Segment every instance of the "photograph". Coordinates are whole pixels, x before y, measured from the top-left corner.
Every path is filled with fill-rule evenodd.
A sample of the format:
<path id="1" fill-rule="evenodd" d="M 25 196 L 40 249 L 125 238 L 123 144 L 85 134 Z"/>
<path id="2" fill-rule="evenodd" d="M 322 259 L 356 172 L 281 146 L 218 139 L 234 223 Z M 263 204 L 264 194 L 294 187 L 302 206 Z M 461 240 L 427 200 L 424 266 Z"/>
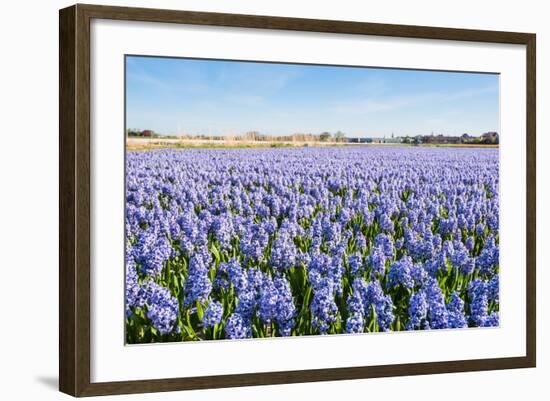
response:
<path id="1" fill-rule="evenodd" d="M 499 327 L 499 74 L 351 66 L 125 55 L 125 343 L 132 344 L 322 335 L 340 335 Z"/>

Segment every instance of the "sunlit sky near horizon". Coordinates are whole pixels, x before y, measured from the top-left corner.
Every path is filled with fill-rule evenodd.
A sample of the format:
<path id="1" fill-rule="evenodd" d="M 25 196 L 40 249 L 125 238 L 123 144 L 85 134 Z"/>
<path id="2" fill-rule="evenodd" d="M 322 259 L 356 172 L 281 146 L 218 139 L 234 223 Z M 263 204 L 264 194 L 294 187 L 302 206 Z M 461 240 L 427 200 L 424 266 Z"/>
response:
<path id="1" fill-rule="evenodd" d="M 152 129 L 163 135 L 184 134 L 201 134 L 214 135 L 241 134 L 252 130 L 271 135 L 286 135 L 299 132 L 318 134 L 324 131 L 342 131 L 349 137 L 381 137 L 429 134 L 459 135 L 466 133 L 476 136 L 488 131 L 499 131 L 499 77 L 495 74 L 461 73 L 354 67 L 285 64 L 127 56 L 126 61 L 126 124 L 127 128 Z"/>

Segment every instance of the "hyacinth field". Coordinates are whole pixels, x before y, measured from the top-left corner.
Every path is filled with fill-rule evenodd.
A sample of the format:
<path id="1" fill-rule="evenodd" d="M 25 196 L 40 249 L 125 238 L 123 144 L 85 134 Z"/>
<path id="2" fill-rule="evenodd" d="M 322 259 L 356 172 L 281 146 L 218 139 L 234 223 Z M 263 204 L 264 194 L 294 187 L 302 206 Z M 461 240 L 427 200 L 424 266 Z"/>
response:
<path id="1" fill-rule="evenodd" d="M 161 342 L 232 339 L 499 326 L 499 168 L 498 149 L 462 148 L 343 146 L 276 149 L 171 149 L 127 152 L 126 181 L 126 342 L 131 344 Z"/>

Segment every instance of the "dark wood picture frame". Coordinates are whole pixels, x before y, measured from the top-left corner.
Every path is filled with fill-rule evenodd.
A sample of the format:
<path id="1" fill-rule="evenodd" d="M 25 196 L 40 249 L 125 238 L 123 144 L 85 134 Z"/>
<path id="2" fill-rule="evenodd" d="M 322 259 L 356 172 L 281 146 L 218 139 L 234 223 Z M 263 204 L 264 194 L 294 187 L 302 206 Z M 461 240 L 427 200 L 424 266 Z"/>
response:
<path id="1" fill-rule="evenodd" d="M 355 22 L 180 11 L 88 5 L 77 4 L 59 11 L 60 47 L 59 94 L 60 153 L 59 176 L 59 276 L 59 391 L 75 396 L 85 396 L 259 385 L 382 377 L 532 367 L 536 366 L 536 268 L 535 264 L 536 242 L 536 92 L 536 79 L 536 34 L 396 25 Z M 90 160 L 90 22 L 93 18 L 106 19 L 300 31 L 480 42 L 526 45 L 527 97 L 526 135 L 527 139 L 526 248 L 526 356 L 516 357 L 357 367 L 195 377 L 94 383 L 90 381 Z"/>

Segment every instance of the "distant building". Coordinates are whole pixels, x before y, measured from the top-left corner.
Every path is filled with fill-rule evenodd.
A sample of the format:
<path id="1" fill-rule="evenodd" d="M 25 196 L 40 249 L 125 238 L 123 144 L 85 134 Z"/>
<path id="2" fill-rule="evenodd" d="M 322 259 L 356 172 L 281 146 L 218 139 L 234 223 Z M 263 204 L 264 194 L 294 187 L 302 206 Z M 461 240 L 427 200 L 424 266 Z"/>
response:
<path id="1" fill-rule="evenodd" d="M 480 136 L 480 139 L 482 143 L 498 144 L 499 142 L 499 137 L 497 132 L 486 132 Z"/>
<path id="2" fill-rule="evenodd" d="M 386 144 L 399 144 L 399 143 L 416 145 L 423 144 L 447 144 L 451 145 L 460 144 L 499 144 L 499 137 L 497 132 L 487 132 L 478 137 L 465 133 L 459 136 L 450 136 L 431 133 L 430 135 L 400 136 L 396 136 L 392 133 L 391 138 L 383 137 L 368 138 L 350 137 L 345 139 L 349 143 L 363 143 Z"/>
<path id="3" fill-rule="evenodd" d="M 422 142 L 420 143 L 433 144 L 457 144 L 461 142 L 461 137 L 450 136 L 446 136 L 439 134 L 441 135 L 427 135 L 422 137 Z"/>
<path id="4" fill-rule="evenodd" d="M 348 137 L 346 139 L 348 143 L 372 143 L 372 139 L 371 138 L 361 137 Z"/>
<path id="5" fill-rule="evenodd" d="M 152 137 L 156 136 L 155 132 L 152 130 L 129 129 L 128 129 L 127 131 L 127 135 L 131 137 Z"/>
<path id="6" fill-rule="evenodd" d="M 393 133 L 391 138 L 386 138 L 384 139 L 384 143 L 395 144 L 401 143 L 403 142 L 403 138 L 399 137 L 394 137 Z"/>

